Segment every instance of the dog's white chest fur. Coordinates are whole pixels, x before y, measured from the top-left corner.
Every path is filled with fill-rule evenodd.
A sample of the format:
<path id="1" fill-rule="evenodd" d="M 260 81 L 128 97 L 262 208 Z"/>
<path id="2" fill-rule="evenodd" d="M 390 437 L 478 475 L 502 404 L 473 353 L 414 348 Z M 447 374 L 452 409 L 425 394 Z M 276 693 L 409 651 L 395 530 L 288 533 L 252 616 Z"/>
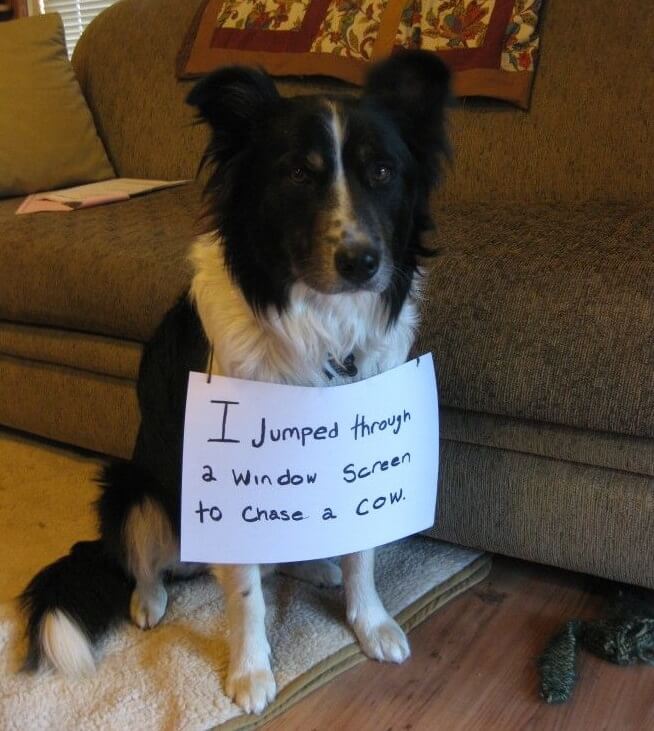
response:
<path id="1" fill-rule="evenodd" d="M 220 248 L 213 235 L 199 236 L 192 248 L 191 257 L 195 270 L 191 291 L 205 333 L 214 349 L 212 369 L 214 373 L 251 380 L 299 385 L 334 385 L 370 377 L 401 364 L 405 361 L 412 343 L 418 321 L 418 311 L 413 295 L 408 297 L 395 323 L 389 328 L 386 306 L 378 294 L 370 292 L 329 295 L 319 293 L 300 283 L 293 284 L 288 307 L 281 315 L 273 307 L 259 316 L 253 312 L 225 268 Z M 340 365 L 351 355 L 355 356 L 356 376 L 342 376 L 329 367 L 330 359 Z"/>

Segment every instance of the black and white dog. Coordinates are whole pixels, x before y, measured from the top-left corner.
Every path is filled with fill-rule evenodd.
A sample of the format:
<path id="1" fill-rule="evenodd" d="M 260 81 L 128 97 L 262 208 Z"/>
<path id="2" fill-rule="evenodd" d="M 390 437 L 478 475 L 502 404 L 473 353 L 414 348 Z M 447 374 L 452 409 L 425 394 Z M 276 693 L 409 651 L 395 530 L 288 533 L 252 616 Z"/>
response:
<path id="1" fill-rule="evenodd" d="M 435 56 L 409 51 L 373 67 L 362 95 L 280 97 L 271 79 L 261 71 L 231 67 L 206 76 L 192 89 L 188 100 L 213 130 L 207 158 L 212 170 L 207 189 L 211 225 L 209 232 L 194 241 L 191 256 L 195 271 L 189 293 L 166 316 L 143 354 L 138 385 L 142 421 L 132 461 L 108 463 L 101 476 L 102 493 L 97 505 L 101 538 L 74 546 L 70 554 L 39 572 L 21 597 L 28 620 L 29 651 L 26 666 L 33 669 L 45 662 L 69 674 L 85 674 L 94 668 L 93 645 L 113 623 L 129 615 L 142 628 L 154 627 L 163 616 L 167 602 L 164 580 L 203 568 L 179 563 L 179 501 L 183 421 L 188 372 L 207 370 L 211 347 L 213 372 L 240 378 L 279 383 L 324 386 L 370 377 L 405 362 L 418 320 L 416 300 L 420 261 L 431 253 L 420 241 L 430 224 L 428 197 L 439 176 L 440 161 L 446 149 L 443 118 L 448 92 L 448 71 Z M 261 712 L 276 692 L 265 631 L 260 565 L 214 567 L 225 593 L 230 631 L 230 661 L 226 692 L 248 712 Z M 373 550 L 341 558 L 347 617 L 366 655 L 379 660 L 401 662 L 410 655 L 406 636 L 382 605 L 375 588 Z M 334 562 L 317 561 L 281 566 L 286 573 L 321 584 L 340 584 L 342 571 Z"/>

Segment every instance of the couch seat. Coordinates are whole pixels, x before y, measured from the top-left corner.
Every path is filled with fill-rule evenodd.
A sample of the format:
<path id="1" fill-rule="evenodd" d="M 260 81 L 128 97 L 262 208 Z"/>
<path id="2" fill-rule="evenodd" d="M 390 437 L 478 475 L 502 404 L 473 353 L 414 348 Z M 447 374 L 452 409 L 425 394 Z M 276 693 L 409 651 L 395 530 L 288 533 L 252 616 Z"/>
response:
<path id="1" fill-rule="evenodd" d="M 440 251 L 425 287 L 424 316 L 417 351 L 432 350 L 438 364 L 441 405 L 454 409 L 635 437 L 654 438 L 654 215 L 639 205 L 588 205 L 463 207 L 440 209 L 435 243 Z M 7 242 L 20 241 L 21 245 L 0 248 L 0 271 L 6 273 L 0 295 L 0 321 L 40 328 L 27 351 L 27 333 L 4 327 L 0 351 L 12 356 L 66 364 L 66 344 L 47 337 L 47 327 L 106 337 L 119 341 L 145 342 L 170 305 L 188 285 L 190 272 L 186 257 L 189 243 L 197 230 L 201 196 L 195 184 L 135 198 L 129 202 L 65 214 L 3 215 L 14 210 L 16 201 L 5 201 L 0 207 Z M 120 354 L 113 356 L 111 375 L 115 373 Z M 35 351 L 51 351 L 49 358 Z"/>
<path id="2" fill-rule="evenodd" d="M 654 438 L 654 209 L 636 205 L 581 204 L 549 206 L 478 206 L 450 208 L 439 211 L 437 241 L 439 252 L 425 291 L 423 324 L 417 350 L 432 350 L 438 365 L 441 404 L 459 409 L 638 437 Z"/>
<path id="3" fill-rule="evenodd" d="M 190 271 L 186 259 L 189 243 L 197 230 L 201 203 L 199 189 L 195 183 L 136 197 L 125 202 L 66 213 L 44 213 L 14 216 L 19 199 L 0 201 L 4 245 L 0 249 L 0 270 L 3 274 L 3 285 L 0 291 L 0 320 L 48 326 L 142 341 L 147 339 L 164 313 L 187 285 Z"/>

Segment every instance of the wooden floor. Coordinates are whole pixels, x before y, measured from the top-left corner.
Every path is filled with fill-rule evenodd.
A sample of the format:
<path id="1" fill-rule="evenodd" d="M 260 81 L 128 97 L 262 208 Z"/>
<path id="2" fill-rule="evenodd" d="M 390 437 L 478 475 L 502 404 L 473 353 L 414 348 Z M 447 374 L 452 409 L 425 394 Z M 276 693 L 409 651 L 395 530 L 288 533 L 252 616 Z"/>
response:
<path id="1" fill-rule="evenodd" d="M 264 727 L 266 731 L 431 731 L 541 729 L 636 731 L 654 730 L 654 667 L 617 667 L 583 654 L 580 666 L 581 678 L 572 700 L 563 706 L 548 706 L 538 698 L 535 659 L 553 632 L 571 617 L 594 618 L 605 603 L 600 583 L 585 576 L 498 557 L 489 578 L 442 609 L 410 634 L 413 656 L 401 667 L 368 662 L 349 670 Z"/>

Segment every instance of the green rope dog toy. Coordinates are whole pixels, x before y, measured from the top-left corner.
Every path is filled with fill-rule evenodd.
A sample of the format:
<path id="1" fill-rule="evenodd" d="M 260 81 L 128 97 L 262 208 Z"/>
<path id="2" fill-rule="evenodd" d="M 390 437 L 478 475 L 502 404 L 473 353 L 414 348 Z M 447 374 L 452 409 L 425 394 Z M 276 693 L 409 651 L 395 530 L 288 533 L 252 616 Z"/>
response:
<path id="1" fill-rule="evenodd" d="M 638 663 L 654 665 L 654 608 L 651 603 L 622 589 L 606 618 L 588 622 L 576 619 L 567 622 L 563 629 L 554 636 L 538 661 L 541 679 L 540 695 L 548 704 L 565 703 L 571 696 L 577 680 L 577 655 L 580 647 L 602 659 L 618 665 L 630 665 Z"/>

